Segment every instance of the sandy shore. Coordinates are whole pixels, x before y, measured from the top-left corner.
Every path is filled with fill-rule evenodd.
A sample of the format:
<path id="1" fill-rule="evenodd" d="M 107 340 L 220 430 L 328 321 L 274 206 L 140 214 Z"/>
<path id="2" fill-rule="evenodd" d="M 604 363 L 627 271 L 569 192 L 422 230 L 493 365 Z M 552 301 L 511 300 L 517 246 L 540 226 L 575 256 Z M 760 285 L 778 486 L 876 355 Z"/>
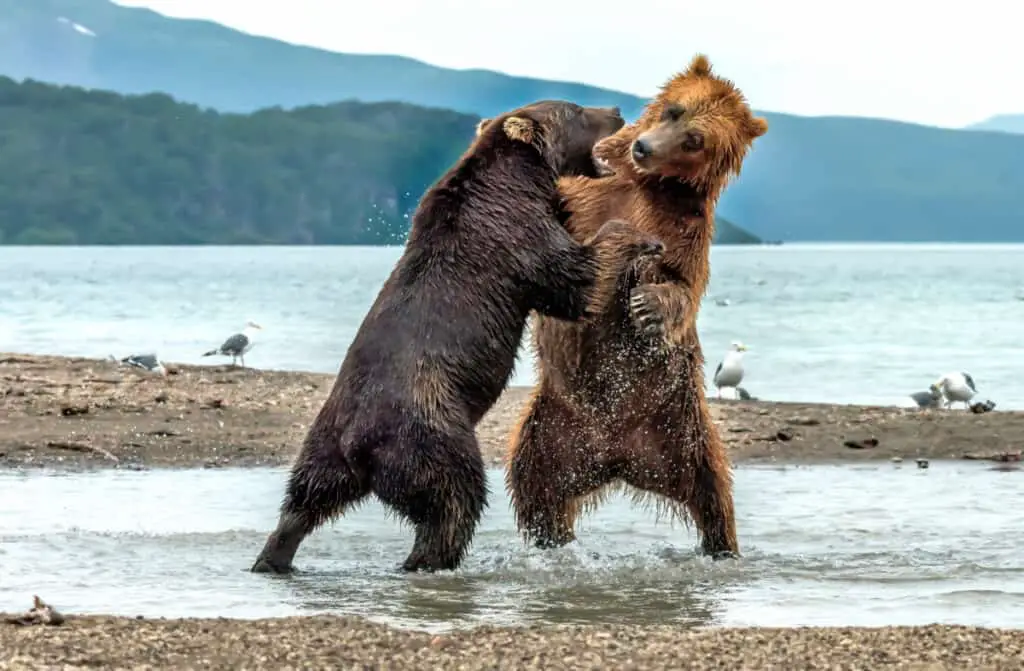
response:
<path id="1" fill-rule="evenodd" d="M 644 669 L 775 669 L 791 671 L 802 669 L 1018 669 L 1024 667 L 1024 631 L 948 626 L 867 628 L 689 629 L 667 626 L 646 627 L 608 626 L 507 629 L 485 628 L 439 636 L 418 632 L 397 630 L 358 619 L 326 616 L 254 620 L 156 620 L 93 616 L 68 619 L 62 626 L 28 626 L 0 625 L 0 669 L 104 668 L 115 669 L 393 669 L 435 671 L 439 669 Z"/>
<path id="2" fill-rule="evenodd" d="M 276 465 L 289 463 L 333 382 L 333 375 L 234 368 L 229 366 L 201 367 L 172 364 L 166 377 L 96 359 L 0 354 L 0 467 L 94 468 L 197 467 Z M 1024 413 L 996 411 L 978 415 L 964 411 L 922 412 L 897 408 L 814 404 L 722 401 L 712 405 L 734 461 L 825 462 L 902 458 L 961 459 L 968 455 L 1018 454 L 1024 445 Z M 502 464 L 509 433 L 530 390 L 511 387 L 477 429 L 484 454 L 493 465 Z"/>

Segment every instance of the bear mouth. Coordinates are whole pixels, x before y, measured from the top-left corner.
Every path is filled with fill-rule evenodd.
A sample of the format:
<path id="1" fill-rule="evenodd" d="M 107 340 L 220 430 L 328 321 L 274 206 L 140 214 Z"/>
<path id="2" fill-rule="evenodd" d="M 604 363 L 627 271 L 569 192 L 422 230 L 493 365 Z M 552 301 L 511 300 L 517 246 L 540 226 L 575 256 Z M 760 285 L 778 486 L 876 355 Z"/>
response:
<path id="1" fill-rule="evenodd" d="M 600 157 L 594 156 L 593 159 L 594 166 L 597 173 L 598 177 L 603 177 L 613 175 L 615 171 L 608 160 Z"/>

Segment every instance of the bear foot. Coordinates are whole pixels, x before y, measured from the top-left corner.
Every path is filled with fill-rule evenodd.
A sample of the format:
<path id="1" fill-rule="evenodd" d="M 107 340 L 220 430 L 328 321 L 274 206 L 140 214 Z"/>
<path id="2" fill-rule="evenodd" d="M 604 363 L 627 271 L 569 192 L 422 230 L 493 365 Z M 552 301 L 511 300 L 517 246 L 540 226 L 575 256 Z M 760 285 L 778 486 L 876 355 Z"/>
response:
<path id="1" fill-rule="evenodd" d="M 537 534 L 535 531 L 534 535 L 535 539 L 533 543 L 534 547 L 544 550 L 557 549 L 577 540 L 575 534 L 571 532 L 553 535 L 549 534 Z"/>
<path id="2" fill-rule="evenodd" d="M 455 570 L 458 566 L 459 562 L 451 560 L 446 560 L 438 558 L 430 558 L 419 553 L 414 552 L 405 561 L 401 567 L 402 571 L 407 572 L 434 572 L 442 570 Z"/>
<path id="3" fill-rule="evenodd" d="M 629 306 L 631 318 L 638 329 L 646 335 L 660 337 L 664 335 L 664 319 L 660 312 L 656 297 L 653 293 L 646 291 L 642 285 L 634 288 L 630 294 Z"/>
<path id="4" fill-rule="evenodd" d="M 253 573 L 269 573 L 283 575 L 293 573 L 294 569 L 290 563 L 285 565 L 279 565 L 272 562 L 268 559 L 261 556 L 255 562 L 249 570 Z"/>
<path id="5" fill-rule="evenodd" d="M 731 559 L 738 560 L 741 556 L 737 553 L 729 550 L 726 550 L 708 553 L 713 561 L 718 561 L 727 559 Z"/>

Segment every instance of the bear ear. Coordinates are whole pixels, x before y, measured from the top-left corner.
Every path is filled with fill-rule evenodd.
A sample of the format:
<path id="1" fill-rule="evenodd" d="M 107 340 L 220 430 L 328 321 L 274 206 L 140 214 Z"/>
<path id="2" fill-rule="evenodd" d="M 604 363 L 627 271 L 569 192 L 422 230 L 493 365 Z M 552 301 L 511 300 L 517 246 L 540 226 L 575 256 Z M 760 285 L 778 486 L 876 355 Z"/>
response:
<path id="1" fill-rule="evenodd" d="M 509 116 L 503 123 L 502 127 L 505 133 L 510 139 L 520 141 L 531 145 L 535 140 L 534 123 L 529 119 L 523 117 L 513 116 Z"/>
<path id="2" fill-rule="evenodd" d="M 712 70 L 710 62 L 707 56 L 703 54 L 696 54 L 688 66 L 686 73 L 687 75 L 703 77 L 708 77 L 712 75 Z"/>
<path id="3" fill-rule="evenodd" d="M 750 133 L 753 138 L 757 138 L 766 134 L 769 126 L 767 120 L 761 117 L 752 117 L 749 124 L 748 123 Z"/>
<path id="4" fill-rule="evenodd" d="M 481 118 L 476 127 L 475 136 L 479 137 L 488 123 L 492 120 L 488 118 Z"/>

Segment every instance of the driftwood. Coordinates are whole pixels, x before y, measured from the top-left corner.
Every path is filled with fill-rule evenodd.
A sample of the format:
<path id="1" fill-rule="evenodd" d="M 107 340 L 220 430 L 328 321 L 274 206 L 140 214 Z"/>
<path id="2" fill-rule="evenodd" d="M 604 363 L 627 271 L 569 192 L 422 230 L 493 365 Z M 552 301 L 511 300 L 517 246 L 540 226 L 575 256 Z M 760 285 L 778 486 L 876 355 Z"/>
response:
<path id="1" fill-rule="evenodd" d="M 65 623 L 65 617 L 59 612 L 51 606 L 42 601 L 38 596 L 33 596 L 33 608 L 20 615 L 10 616 L 5 619 L 6 623 L 22 626 L 27 626 L 40 624 L 55 626 Z"/>
<path id="2" fill-rule="evenodd" d="M 879 443 L 878 439 L 874 437 L 870 437 L 862 440 L 847 440 L 843 442 L 844 446 L 851 449 L 871 449 L 877 447 Z"/>
<path id="3" fill-rule="evenodd" d="M 101 384 L 118 385 L 128 383 L 138 383 L 138 379 L 134 380 L 121 378 L 105 378 L 91 377 L 89 378 L 85 378 L 81 380 L 82 383 L 91 384 Z"/>
<path id="4" fill-rule="evenodd" d="M 0 358 L 0 364 L 21 363 L 30 364 L 35 362 L 35 360 L 31 358 L 26 358 L 14 356 L 10 356 L 6 357 Z"/>
<path id="5" fill-rule="evenodd" d="M 53 449 L 60 449 L 77 452 L 97 454 L 115 462 L 120 462 L 119 458 L 110 452 L 102 448 L 83 443 L 60 441 L 49 441 L 46 446 Z"/>
<path id="6" fill-rule="evenodd" d="M 1022 451 L 1014 452 L 977 453 L 967 453 L 963 455 L 963 459 L 968 460 L 983 460 L 997 462 L 1016 462 L 1021 461 L 1022 455 Z"/>

